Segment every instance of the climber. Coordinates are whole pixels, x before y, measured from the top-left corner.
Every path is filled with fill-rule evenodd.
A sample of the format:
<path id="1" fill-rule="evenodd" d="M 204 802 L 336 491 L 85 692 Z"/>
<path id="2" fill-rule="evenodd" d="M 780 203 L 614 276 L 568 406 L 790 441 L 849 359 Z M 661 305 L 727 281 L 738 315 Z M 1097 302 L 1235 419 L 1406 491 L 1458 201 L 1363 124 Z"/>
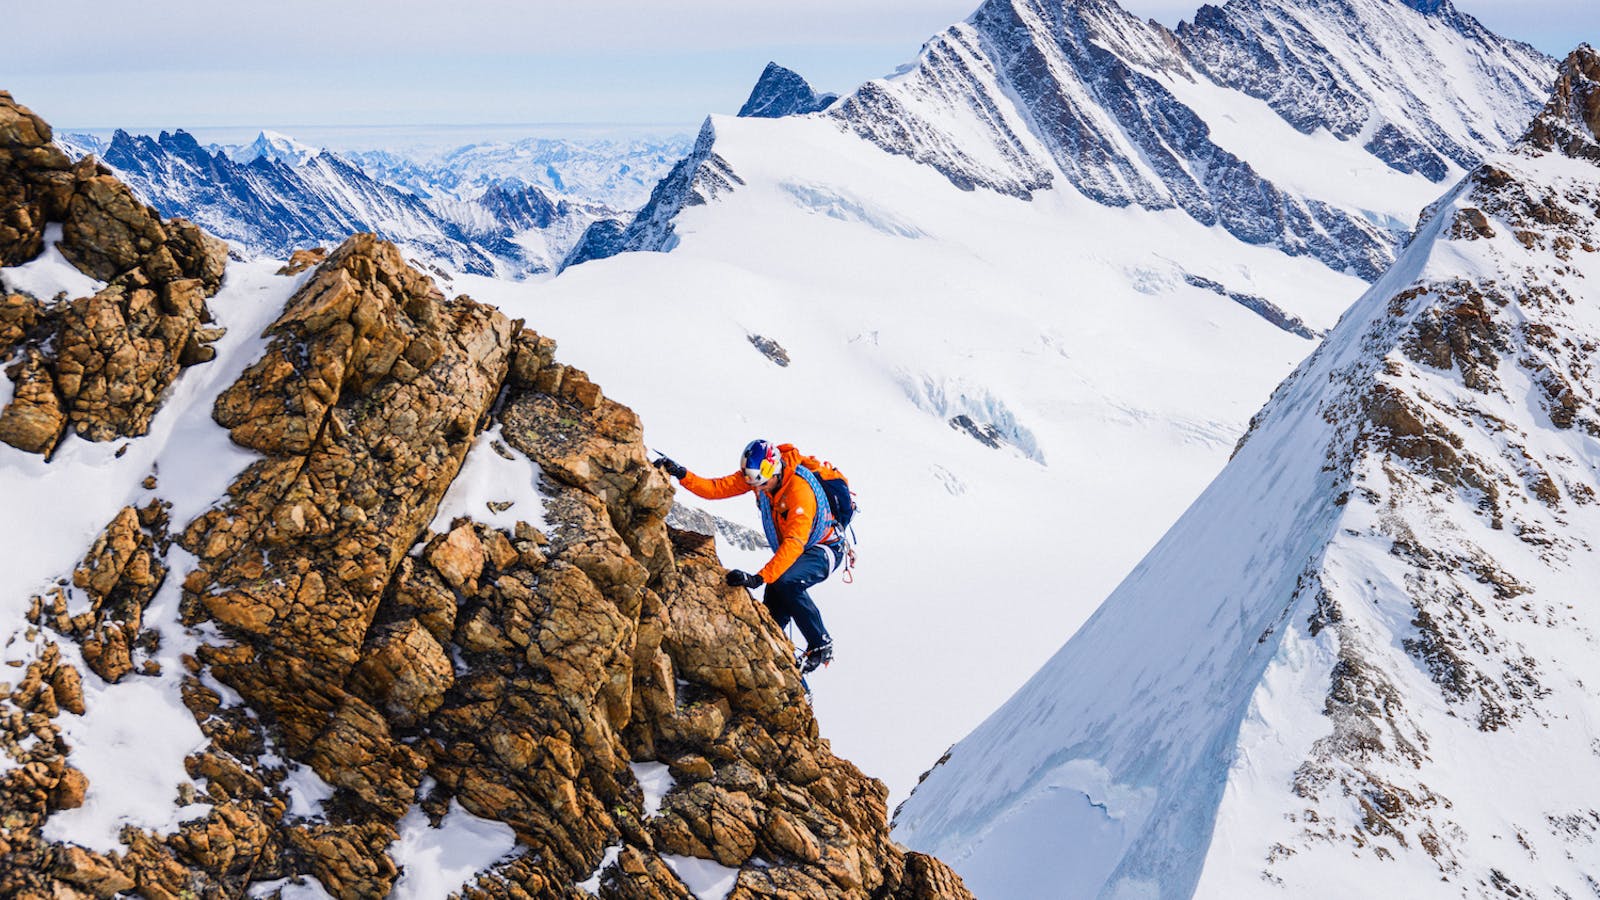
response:
<path id="1" fill-rule="evenodd" d="M 799 661 L 803 673 L 809 673 L 833 660 L 832 641 L 807 590 L 826 579 L 848 555 L 842 528 L 837 526 L 825 491 L 813 465 L 803 464 L 800 452 L 790 444 L 776 445 L 764 440 L 754 440 L 743 449 L 740 471 L 714 479 L 701 478 L 664 455 L 653 464 L 675 478 L 689 491 L 705 499 L 724 499 L 755 491 L 772 557 L 756 574 L 731 569 L 726 580 L 730 586 L 754 588 L 765 585 L 764 605 L 781 628 L 795 620 L 808 645 Z"/>

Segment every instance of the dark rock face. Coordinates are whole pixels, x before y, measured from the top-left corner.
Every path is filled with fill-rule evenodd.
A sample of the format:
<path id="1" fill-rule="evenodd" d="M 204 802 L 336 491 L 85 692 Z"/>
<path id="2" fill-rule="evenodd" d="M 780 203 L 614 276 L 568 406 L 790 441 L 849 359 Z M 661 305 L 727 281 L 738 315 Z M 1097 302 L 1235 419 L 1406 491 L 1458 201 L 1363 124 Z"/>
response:
<path id="1" fill-rule="evenodd" d="M 962 189 L 987 188 L 1023 199 L 1051 185 L 1054 170 L 1085 195 L 1106 205 L 1183 210 L 1201 223 L 1219 225 L 1247 243 L 1276 245 L 1291 255 L 1307 255 L 1370 280 L 1387 267 L 1403 235 L 1378 227 L 1359 214 L 1284 191 L 1212 141 L 1209 126 L 1150 73 L 1188 80 L 1206 78 L 1263 99 L 1302 132 L 1325 128 L 1344 140 L 1361 135 L 1381 102 L 1367 85 L 1405 79 L 1397 72 L 1355 75 L 1342 68 L 1344 56 L 1320 42 L 1303 20 L 1352 31 L 1357 42 L 1416 22 L 1394 24 L 1390 0 L 1324 0 L 1292 15 L 1273 0 L 1239 0 L 1222 8 L 1207 6 L 1176 32 L 1136 19 L 1109 0 L 1053 4 L 1022 0 L 990 0 L 968 20 L 929 41 L 915 68 L 900 79 L 870 82 L 829 110 L 842 126 L 892 152 L 932 166 Z M 1393 89 L 1404 112 L 1380 121 L 1365 146 L 1397 170 L 1443 180 L 1451 162 L 1470 168 L 1486 151 L 1506 145 L 1537 102 L 1548 61 L 1532 49 L 1497 38 L 1444 2 L 1417 6 L 1436 20 L 1427 29 L 1447 29 L 1464 43 L 1481 48 L 1480 75 L 1495 90 L 1482 130 L 1456 137 L 1429 117 L 1453 113 L 1433 108 L 1402 85 Z M 954 117 L 991 140 L 979 148 L 957 140 L 944 120 Z M 1420 52 L 1431 52 L 1425 32 L 1409 36 Z"/>
<path id="2" fill-rule="evenodd" d="M 1052 171 L 1035 158 L 1035 147 L 1028 134 L 1012 126 L 989 86 L 996 75 L 977 34 L 957 25 L 927 44 L 918 77 L 929 89 L 955 98 L 964 112 L 979 120 L 990 131 L 1003 167 L 981 165 L 956 140 L 908 106 L 899 95 L 878 82 L 869 82 L 839 102 L 830 113 L 847 129 L 887 151 L 933 167 L 963 191 L 982 188 L 1025 199 L 1053 184 Z"/>
<path id="3" fill-rule="evenodd" d="M 0 741 L 27 764 L 0 774 L 8 827 L 0 837 L 0 893 L 10 896 L 112 895 L 237 897 L 259 882 L 312 877 L 336 897 L 385 897 L 403 873 L 389 855 L 401 816 L 419 808 L 436 821 L 454 806 L 510 826 L 521 849 L 462 889 L 469 898 L 579 897 L 578 883 L 594 879 L 603 898 L 688 898 L 666 855 L 694 856 L 739 870 L 733 897 L 970 898 L 958 877 L 941 863 L 889 841 L 885 787 L 831 753 L 806 702 L 788 640 L 748 592 L 727 587 L 710 538 L 667 527 L 673 487 L 647 460 L 640 420 L 580 371 L 555 361 L 555 344 L 464 296 L 449 301 L 391 245 L 361 234 L 328 255 L 284 308 L 263 354 L 215 403 L 213 415 L 237 443 L 264 455 L 177 538 L 195 561 L 191 571 L 169 573 L 164 506 L 123 510 L 91 548 L 72 580 L 92 598 L 90 610 L 71 617 L 62 591 L 37 599 L 30 616 L 38 633 L 79 643 L 90 666 L 107 678 L 142 678 L 129 649 L 151 638 L 144 607 L 164 579 L 181 577 L 184 623 L 209 635 L 189 665 L 182 696 L 210 743 L 186 762 L 211 810 L 164 836 L 128 829 L 119 855 L 45 841 L 39 828 L 52 812 L 79 804 L 96 787 L 65 763 L 68 748 L 53 717 L 85 706 L 79 676 L 54 644 L 34 662 L 0 718 Z M 540 466 L 548 532 L 522 522 L 504 530 L 465 518 L 433 525 L 435 511 L 480 430 L 492 419 L 508 442 Z M 316 817 L 289 812 L 285 764 L 275 753 L 310 767 L 335 791 Z M 658 809 L 648 804 L 633 764 L 661 764 L 673 781 Z"/>
<path id="4" fill-rule="evenodd" d="M 1263 100 L 1305 134 L 1322 127 L 1343 140 L 1359 136 L 1376 116 L 1381 123 L 1364 148 L 1391 167 L 1441 182 L 1449 175 L 1449 163 L 1468 169 L 1480 162 L 1486 152 L 1508 145 L 1548 88 L 1549 60 L 1532 48 L 1494 35 L 1469 16 L 1462 15 L 1446 0 L 1406 0 L 1404 5 L 1430 18 L 1429 30 L 1460 35 L 1478 49 L 1472 67 L 1501 89 L 1502 96 L 1478 99 L 1506 110 L 1505 114 L 1477 119 L 1469 136 L 1455 136 L 1427 115 L 1425 94 L 1437 84 L 1415 83 L 1409 75 L 1396 72 L 1382 86 L 1411 115 L 1397 121 L 1367 85 L 1372 82 L 1358 54 L 1338 54 L 1311 30 L 1313 22 L 1349 36 L 1350 43 L 1382 58 L 1413 60 L 1419 70 L 1447 73 L 1449 60 L 1438 53 L 1429 31 L 1407 32 L 1391 27 L 1383 35 L 1373 33 L 1373 22 L 1393 21 L 1382 4 L 1367 0 L 1319 0 L 1302 16 L 1291 7 L 1268 0 L 1236 0 L 1221 7 L 1202 6 L 1192 23 L 1180 23 L 1177 34 L 1188 59 L 1210 79 Z"/>
<path id="5" fill-rule="evenodd" d="M 700 205 L 745 183 L 714 150 L 715 133 L 709 118 L 704 124 L 690 155 L 681 160 L 653 190 L 648 202 L 619 234 L 615 225 L 597 222 L 588 229 L 563 264 L 564 268 L 594 259 L 606 258 L 625 251 L 670 251 L 678 242 L 674 227 L 674 218 L 685 208 Z"/>
<path id="6" fill-rule="evenodd" d="M 587 227 L 577 243 L 562 263 L 562 269 L 596 259 L 608 258 L 631 249 L 627 243 L 628 224 L 615 219 L 603 219 L 592 223 Z"/>
<path id="7" fill-rule="evenodd" d="M 0 307 L 0 349 L 25 351 L 8 372 L 18 386 L 13 400 L 0 414 L 0 439 L 27 452 L 49 454 L 66 429 L 96 441 L 145 434 L 165 392 L 184 367 L 211 359 L 211 343 L 223 332 L 205 325 L 212 320 L 205 301 L 220 288 L 228 247 L 182 219 L 163 220 L 124 185 L 88 158 L 73 165 L 53 143 L 49 126 L 0 91 L 0 195 L 8 205 L 0 227 L 0 263 L 15 266 L 42 253 L 45 225 L 62 223 L 61 253 L 79 269 L 107 285 L 91 297 L 34 298 L 12 293 Z"/>
<path id="8" fill-rule="evenodd" d="M 531 228 L 547 228 L 565 211 L 560 204 L 554 203 L 540 190 L 532 186 L 497 183 L 490 186 L 479 200 L 480 204 L 492 214 L 498 224 L 513 231 Z"/>
<path id="9" fill-rule="evenodd" d="M 769 61 L 749 96 L 737 115 L 741 117 L 777 118 L 793 115 L 802 115 L 821 111 L 838 99 L 836 94 L 817 94 L 799 73 Z"/>
<path id="10" fill-rule="evenodd" d="M 1320 339 L 1324 334 L 1309 327 L 1304 321 L 1265 299 L 1256 295 L 1230 290 L 1216 281 L 1185 273 L 1184 280 L 1189 284 L 1229 298 L 1283 330 L 1300 337 L 1313 340 Z"/>

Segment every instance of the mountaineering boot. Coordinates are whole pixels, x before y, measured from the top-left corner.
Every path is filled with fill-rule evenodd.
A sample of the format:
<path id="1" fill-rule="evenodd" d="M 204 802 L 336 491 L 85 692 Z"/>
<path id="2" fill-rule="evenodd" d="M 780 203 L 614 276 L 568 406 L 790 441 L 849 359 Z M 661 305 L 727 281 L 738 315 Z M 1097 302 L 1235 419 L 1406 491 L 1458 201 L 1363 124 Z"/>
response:
<path id="1" fill-rule="evenodd" d="M 833 660 L 832 641 L 825 638 L 822 643 L 814 647 L 809 647 L 804 654 L 801 661 L 801 669 L 803 675 L 814 671 L 818 668 L 829 664 Z"/>

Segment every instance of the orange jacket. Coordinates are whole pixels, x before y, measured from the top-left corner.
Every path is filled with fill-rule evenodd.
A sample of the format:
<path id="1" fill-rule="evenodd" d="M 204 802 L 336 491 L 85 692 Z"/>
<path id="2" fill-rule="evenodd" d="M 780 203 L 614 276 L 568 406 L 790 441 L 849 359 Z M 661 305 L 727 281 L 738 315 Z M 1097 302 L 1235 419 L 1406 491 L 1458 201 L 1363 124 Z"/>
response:
<path id="1" fill-rule="evenodd" d="M 783 462 L 783 467 L 776 493 L 771 497 L 773 520 L 780 539 L 772 559 L 757 573 L 768 585 L 783 575 L 802 555 L 819 511 L 819 502 L 826 503 L 825 498 L 818 498 L 804 479 L 793 474 L 805 458 L 792 444 L 780 444 L 778 448 Z M 746 482 L 742 470 L 714 479 L 706 479 L 688 471 L 680 481 L 683 487 L 698 496 L 707 499 L 726 499 L 758 490 Z M 824 541 L 831 539 L 832 529 L 822 537 Z"/>

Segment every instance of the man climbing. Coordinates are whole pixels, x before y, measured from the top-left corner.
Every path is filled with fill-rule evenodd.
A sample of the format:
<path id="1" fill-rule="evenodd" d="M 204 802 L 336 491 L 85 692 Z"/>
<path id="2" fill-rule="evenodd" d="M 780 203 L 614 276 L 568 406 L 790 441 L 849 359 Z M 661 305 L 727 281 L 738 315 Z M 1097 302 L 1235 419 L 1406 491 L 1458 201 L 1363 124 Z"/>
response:
<path id="1" fill-rule="evenodd" d="M 813 468 L 802 463 L 803 457 L 791 444 L 776 445 L 764 440 L 754 440 L 744 448 L 739 471 L 716 479 L 701 478 L 667 457 L 658 458 L 654 464 L 679 481 L 685 489 L 704 499 L 724 499 L 755 491 L 772 557 L 756 574 L 731 569 L 726 578 L 728 585 L 750 588 L 766 585 L 764 603 L 780 628 L 795 620 L 808 645 L 800 661 L 803 674 L 833 661 L 832 641 L 807 590 L 826 579 L 848 555 L 842 528 L 836 524 L 824 489 Z"/>

